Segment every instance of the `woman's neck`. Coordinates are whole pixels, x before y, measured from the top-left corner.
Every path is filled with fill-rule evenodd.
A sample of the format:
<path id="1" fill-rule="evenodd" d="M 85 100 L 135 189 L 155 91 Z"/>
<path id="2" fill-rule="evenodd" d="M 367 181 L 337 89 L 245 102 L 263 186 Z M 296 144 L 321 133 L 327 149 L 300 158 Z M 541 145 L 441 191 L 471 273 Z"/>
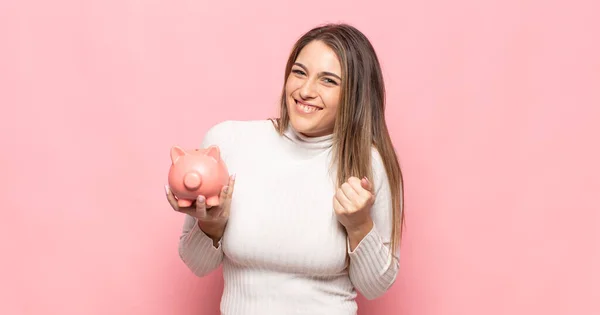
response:
<path id="1" fill-rule="evenodd" d="M 317 153 L 331 148 L 333 144 L 333 134 L 329 134 L 320 136 L 308 136 L 295 130 L 290 123 L 284 134 L 292 141 L 293 146 L 304 151 L 311 152 L 311 154 Z"/>

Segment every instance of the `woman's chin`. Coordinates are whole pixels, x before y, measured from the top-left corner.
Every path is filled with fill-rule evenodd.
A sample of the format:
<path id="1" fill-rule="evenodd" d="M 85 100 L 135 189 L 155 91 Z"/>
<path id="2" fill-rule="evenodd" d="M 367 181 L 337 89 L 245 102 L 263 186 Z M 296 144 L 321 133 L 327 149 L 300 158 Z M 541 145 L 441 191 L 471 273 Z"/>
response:
<path id="1" fill-rule="evenodd" d="M 300 133 L 304 134 L 308 134 L 312 132 L 314 128 L 314 123 L 313 123 L 308 119 L 300 117 L 296 117 L 292 116 L 291 118 L 290 116 L 290 123 L 294 129 L 295 130 Z"/>
<path id="2" fill-rule="evenodd" d="M 293 128 L 297 132 L 309 137 L 315 137 L 322 136 L 328 134 L 327 130 L 319 127 L 317 122 L 305 118 L 299 117 L 290 117 L 290 123 Z"/>

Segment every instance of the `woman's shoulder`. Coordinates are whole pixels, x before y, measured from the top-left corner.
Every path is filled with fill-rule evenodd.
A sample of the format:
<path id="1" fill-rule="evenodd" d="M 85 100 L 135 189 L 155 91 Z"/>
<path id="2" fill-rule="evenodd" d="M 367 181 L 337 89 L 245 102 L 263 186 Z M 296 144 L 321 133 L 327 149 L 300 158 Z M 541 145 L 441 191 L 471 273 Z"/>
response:
<path id="1" fill-rule="evenodd" d="M 218 122 L 213 125 L 209 128 L 207 133 L 215 134 L 222 133 L 230 133 L 232 132 L 237 133 L 241 132 L 245 134 L 249 132 L 260 132 L 274 127 L 271 121 L 267 119 L 263 120 L 226 120 Z"/>
<path id="2" fill-rule="evenodd" d="M 209 127 L 205 135 L 205 138 L 211 141 L 225 142 L 234 142 L 244 138 L 258 136 L 260 136 L 266 133 L 272 133 L 274 129 L 272 122 L 267 119 L 262 120 L 226 120 L 218 122 Z"/>

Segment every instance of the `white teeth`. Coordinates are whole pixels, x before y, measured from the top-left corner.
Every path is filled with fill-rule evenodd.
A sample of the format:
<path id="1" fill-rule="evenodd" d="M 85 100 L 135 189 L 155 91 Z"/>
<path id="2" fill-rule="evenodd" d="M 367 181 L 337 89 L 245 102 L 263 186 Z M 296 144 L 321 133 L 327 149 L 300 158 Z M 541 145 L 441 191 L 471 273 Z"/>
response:
<path id="1" fill-rule="evenodd" d="M 303 112 L 307 113 L 311 113 L 316 111 L 320 109 L 319 108 L 312 106 L 302 104 L 298 104 L 298 105 Z"/>

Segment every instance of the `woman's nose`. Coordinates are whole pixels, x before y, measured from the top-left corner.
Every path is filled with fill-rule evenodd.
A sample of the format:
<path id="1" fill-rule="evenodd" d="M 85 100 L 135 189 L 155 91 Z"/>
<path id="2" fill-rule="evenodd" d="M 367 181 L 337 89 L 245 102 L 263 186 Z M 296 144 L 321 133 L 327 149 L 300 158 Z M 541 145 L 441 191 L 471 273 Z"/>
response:
<path id="1" fill-rule="evenodd" d="M 311 80 L 306 80 L 302 86 L 300 90 L 300 96 L 303 98 L 312 98 L 316 97 L 316 88 L 314 82 Z"/>

